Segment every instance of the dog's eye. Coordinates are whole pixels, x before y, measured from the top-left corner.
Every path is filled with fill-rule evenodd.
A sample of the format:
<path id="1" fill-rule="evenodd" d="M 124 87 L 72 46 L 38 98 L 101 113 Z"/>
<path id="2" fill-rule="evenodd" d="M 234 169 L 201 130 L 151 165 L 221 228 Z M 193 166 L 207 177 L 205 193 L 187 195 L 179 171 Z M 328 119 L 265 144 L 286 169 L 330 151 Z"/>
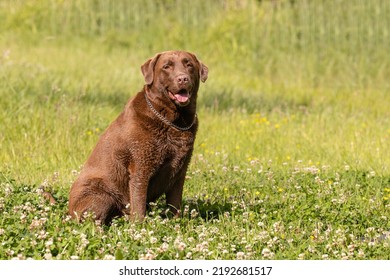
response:
<path id="1" fill-rule="evenodd" d="M 169 70 L 170 66 L 169 64 L 165 64 L 164 66 L 163 64 L 163 69 L 167 70 L 168 68 Z"/>
<path id="2" fill-rule="evenodd" d="M 193 68 L 193 64 L 191 63 L 187 63 L 187 67 L 189 68 Z"/>

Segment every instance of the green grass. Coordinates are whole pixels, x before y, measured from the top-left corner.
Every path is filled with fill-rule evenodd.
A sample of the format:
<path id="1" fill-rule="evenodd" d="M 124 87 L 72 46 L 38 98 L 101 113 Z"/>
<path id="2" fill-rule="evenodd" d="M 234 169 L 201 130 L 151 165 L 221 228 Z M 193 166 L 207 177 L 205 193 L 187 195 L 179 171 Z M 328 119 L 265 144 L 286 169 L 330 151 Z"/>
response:
<path id="1" fill-rule="evenodd" d="M 45 259 L 100 259 L 109 258 L 140 259 L 389 259 L 390 202 L 390 92 L 388 47 L 390 43 L 390 5 L 385 1 L 228 1 L 139 1 L 80 1 L 4 1 L 0 2 L 0 214 L 0 259 L 24 258 Z M 155 53 L 167 49 L 187 49 L 196 53 L 210 69 L 209 80 L 200 86 L 199 111 L 200 126 L 184 192 L 183 219 L 161 219 L 166 207 L 160 200 L 149 213 L 145 223 L 134 224 L 123 218 L 117 219 L 111 227 L 102 227 L 90 222 L 78 224 L 66 217 L 69 187 L 102 132 L 121 111 L 125 104 L 144 84 L 139 65 Z M 50 206 L 37 192 L 41 184 L 51 190 L 59 202 Z"/>

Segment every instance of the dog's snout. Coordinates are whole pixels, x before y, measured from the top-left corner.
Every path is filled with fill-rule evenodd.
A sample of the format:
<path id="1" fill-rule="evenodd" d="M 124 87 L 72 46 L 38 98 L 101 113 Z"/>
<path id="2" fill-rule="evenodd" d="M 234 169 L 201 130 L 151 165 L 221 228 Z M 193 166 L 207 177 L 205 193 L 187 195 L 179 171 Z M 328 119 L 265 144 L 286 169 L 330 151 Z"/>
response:
<path id="1" fill-rule="evenodd" d="M 177 83 L 181 85 L 183 84 L 187 84 L 189 81 L 189 76 L 185 74 L 181 74 L 183 75 L 178 75 L 176 78 Z"/>

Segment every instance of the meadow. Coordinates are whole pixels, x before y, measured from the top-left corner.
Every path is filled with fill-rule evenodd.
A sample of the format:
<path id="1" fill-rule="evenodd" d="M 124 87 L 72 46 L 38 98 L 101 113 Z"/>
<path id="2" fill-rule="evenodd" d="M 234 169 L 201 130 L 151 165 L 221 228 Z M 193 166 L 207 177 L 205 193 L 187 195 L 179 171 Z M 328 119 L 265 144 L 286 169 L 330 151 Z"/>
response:
<path id="1" fill-rule="evenodd" d="M 383 0 L 364 1 L 278 0 L 159 1 L 46 0 L 0 0 L 0 259 L 228 259 L 390 259 L 390 56 L 390 2 Z M 116 219 L 109 228 L 90 221 L 78 224 L 66 215 L 69 189 L 100 135 L 122 110 L 127 101 L 139 91 L 144 83 L 140 68 L 141 64 L 157 52 L 170 49 L 184 49 L 194 52 L 209 68 L 209 79 L 200 87 L 198 112 L 200 125 L 183 195 L 183 216 L 179 219 L 164 219 L 166 208 L 162 200 L 152 205 L 144 223 L 132 223 L 125 217 Z M 42 187 L 54 194 L 58 204 L 51 205 L 39 194 Z"/>

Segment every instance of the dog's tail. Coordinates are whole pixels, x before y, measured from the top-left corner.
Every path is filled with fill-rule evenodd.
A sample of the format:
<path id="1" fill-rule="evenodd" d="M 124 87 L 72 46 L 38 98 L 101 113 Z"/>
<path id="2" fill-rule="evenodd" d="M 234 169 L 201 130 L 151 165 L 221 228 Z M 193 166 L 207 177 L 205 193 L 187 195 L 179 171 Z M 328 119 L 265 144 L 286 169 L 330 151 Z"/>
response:
<path id="1" fill-rule="evenodd" d="M 38 193 L 42 196 L 47 200 L 48 200 L 51 205 L 52 203 L 52 205 L 57 203 L 57 202 L 51 193 L 45 190 L 46 189 L 42 186 L 41 185 L 38 189 Z"/>

